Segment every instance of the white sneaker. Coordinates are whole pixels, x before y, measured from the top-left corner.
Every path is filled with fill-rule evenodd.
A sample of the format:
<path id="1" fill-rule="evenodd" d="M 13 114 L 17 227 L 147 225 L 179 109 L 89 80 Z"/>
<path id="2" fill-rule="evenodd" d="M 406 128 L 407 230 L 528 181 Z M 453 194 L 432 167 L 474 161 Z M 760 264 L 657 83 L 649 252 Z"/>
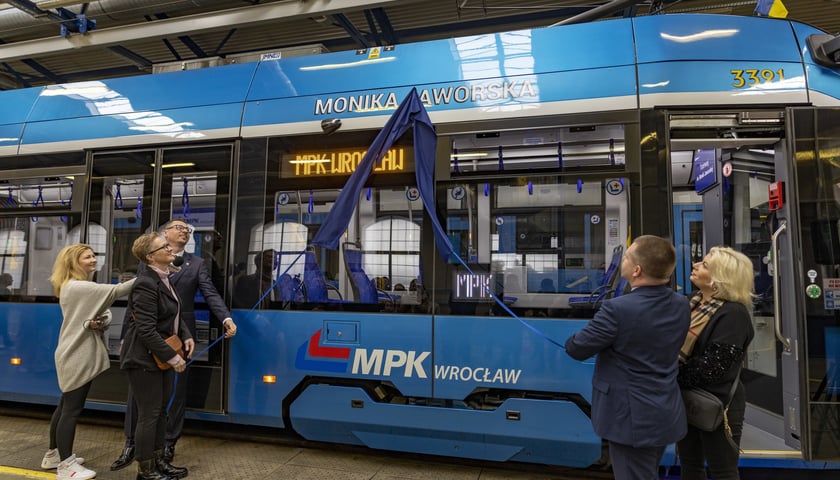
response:
<path id="1" fill-rule="evenodd" d="M 72 455 L 58 464 L 56 478 L 58 480 L 88 480 L 96 477 L 96 472 L 79 465 L 76 461 L 75 455 Z"/>
<path id="2" fill-rule="evenodd" d="M 56 449 L 47 450 L 42 460 L 41 468 L 48 470 L 52 469 L 56 469 L 61 461 L 59 455 L 57 447 Z M 76 457 L 76 463 L 80 465 L 84 463 L 85 459 L 81 457 Z"/>

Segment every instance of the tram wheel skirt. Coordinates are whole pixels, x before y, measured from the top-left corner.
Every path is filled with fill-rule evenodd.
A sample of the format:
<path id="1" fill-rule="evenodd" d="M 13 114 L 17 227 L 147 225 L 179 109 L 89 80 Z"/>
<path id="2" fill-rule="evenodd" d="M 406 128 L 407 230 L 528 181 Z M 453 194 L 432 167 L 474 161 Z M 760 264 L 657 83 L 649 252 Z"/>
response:
<path id="1" fill-rule="evenodd" d="M 507 400 L 496 410 L 480 410 L 436 406 L 377 403 L 360 387 L 309 385 L 290 407 L 290 418 L 293 429 L 308 440 L 363 445 L 371 448 L 496 461 L 515 461 L 587 468 L 601 457 L 601 439 L 593 433 L 590 419 L 572 402 L 515 398 Z"/>

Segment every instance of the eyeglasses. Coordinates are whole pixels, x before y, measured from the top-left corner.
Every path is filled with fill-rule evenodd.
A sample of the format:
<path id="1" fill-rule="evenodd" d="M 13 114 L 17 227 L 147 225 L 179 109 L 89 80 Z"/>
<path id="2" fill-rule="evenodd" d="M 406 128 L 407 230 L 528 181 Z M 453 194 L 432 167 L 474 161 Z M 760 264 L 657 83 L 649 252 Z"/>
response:
<path id="1" fill-rule="evenodd" d="M 192 232 L 193 228 L 189 226 L 179 225 L 173 225 L 167 228 L 169 229 L 173 229 L 173 228 L 181 232 Z"/>
<path id="2" fill-rule="evenodd" d="M 163 249 L 170 250 L 171 250 L 171 248 L 170 244 L 167 243 L 158 248 L 155 249 L 148 252 L 147 255 L 150 255 L 155 253 Z"/>

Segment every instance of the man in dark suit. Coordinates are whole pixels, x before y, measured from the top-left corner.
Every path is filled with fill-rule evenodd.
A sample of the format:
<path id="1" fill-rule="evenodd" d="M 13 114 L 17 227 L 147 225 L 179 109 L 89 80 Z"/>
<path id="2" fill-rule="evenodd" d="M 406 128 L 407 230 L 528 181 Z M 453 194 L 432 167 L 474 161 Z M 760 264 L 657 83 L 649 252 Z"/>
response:
<path id="1" fill-rule="evenodd" d="M 201 292 L 212 314 L 217 318 L 222 319 L 226 339 L 236 334 L 236 326 L 222 298 L 214 287 L 207 267 L 203 259 L 184 250 L 193 230 L 184 219 L 175 219 L 164 224 L 161 228 L 160 232 L 172 249 L 172 253 L 177 256 L 182 256 L 183 260 L 180 270 L 170 275 L 169 281 L 181 299 L 180 318 L 187 326 L 193 338 L 196 338 L 195 312 L 194 301 L 197 290 Z M 174 399 L 168 413 L 164 453 L 164 459 L 171 462 L 174 455 L 175 445 L 182 432 L 185 414 L 187 382 L 189 368 L 178 376 Z M 137 417 L 133 392 L 129 389 L 124 426 L 126 438 L 125 448 L 120 456 L 111 466 L 111 470 L 119 470 L 132 462 L 135 453 L 134 438 Z M 141 263 L 137 275 L 147 267 Z M 124 326 L 128 324 L 126 319 Z M 126 316 L 131 314 L 127 311 Z"/>
<path id="2" fill-rule="evenodd" d="M 629 293 L 606 301 L 590 322 L 566 341 L 566 351 L 573 358 L 581 360 L 597 355 L 592 382 L 592 421 L 595 432 L 608 442 L 614 475 L 617 480 L 658 480 L 658 465 L 666 446 L 679 440 L 686 434 L 687 426 L 682 397 L 676 381 L 679 351 L 686 337 L 690 321 L 689 300 L 671 290 L 669 283 L 676 264 L 675 249 L 670 242 L 659 237 L 647 235 L 637 238 L 624 254 L 621 265 L 621 273 L 633 290 Z"/>

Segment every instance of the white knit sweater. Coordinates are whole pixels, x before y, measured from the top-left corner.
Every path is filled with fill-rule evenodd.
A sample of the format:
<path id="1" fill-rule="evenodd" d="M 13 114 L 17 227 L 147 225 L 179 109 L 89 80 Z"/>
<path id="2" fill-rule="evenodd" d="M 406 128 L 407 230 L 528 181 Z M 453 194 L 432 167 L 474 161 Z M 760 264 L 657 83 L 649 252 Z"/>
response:
<path id="1" fill-rule="evenodd" d="M 107 315 L 106 324 L 110 323 L 111 318 L 109 308 L 117 298 L 127 295 L 133 287 L 134 279 L 117 285 L 96 283 L 89 281 L 71 280 L 62 287 L 59 302 L 63 316 L 63 320 L 59 335 L 58 344 L 54 355 L 59 386 L 61 392 L 69 392 L 84 385 L 109 368 L 110 364 L 107 347 L 97 331 L 86 328 L 87 322 L 95 317 L 103 314 Z"/>

